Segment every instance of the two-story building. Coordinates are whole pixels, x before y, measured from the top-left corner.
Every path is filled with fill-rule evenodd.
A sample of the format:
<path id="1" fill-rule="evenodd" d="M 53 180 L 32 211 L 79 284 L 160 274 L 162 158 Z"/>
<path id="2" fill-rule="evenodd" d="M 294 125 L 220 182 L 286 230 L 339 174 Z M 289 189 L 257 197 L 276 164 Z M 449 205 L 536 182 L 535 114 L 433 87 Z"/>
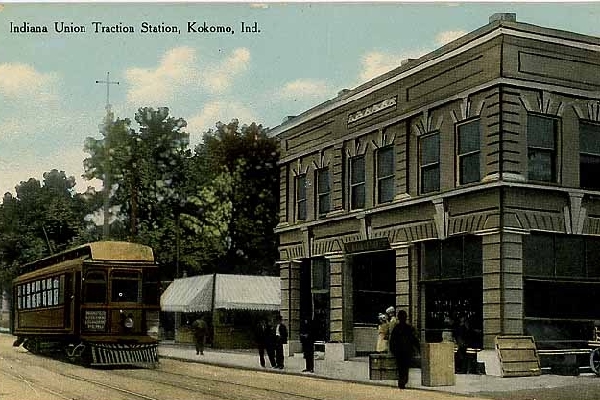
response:
<path id="1" fill-rule="evenodd" d="M 276 229 L 279 237 L 283 316 L 289 325 L 292 339 L 297 339 L 300 317 L 312 314 L 319 325 L 319 339 L 332 343 L 343 343 L 361 353 L 374 350 L 377 315 L 391 305 L 407 310 L 410 322 L 420 330 L 423 340 L 438 341 L 450 322 L 463 318 L 469 320 L 484 348 L 493 348 L 495 336 L 503 334 L 534 335 L 539 347 L 548 341 L 589 340 L 600 317 L 598 298 L 600 291 L 600 38 L 517 22 L 515 14 L 494 14 L 488 24 L 420 58 L 403 63 L 399 67 L 352 90 L 342 90 L 337 97 L 290 118 L 269 133 L 280 140 L 280 221 Z"/>

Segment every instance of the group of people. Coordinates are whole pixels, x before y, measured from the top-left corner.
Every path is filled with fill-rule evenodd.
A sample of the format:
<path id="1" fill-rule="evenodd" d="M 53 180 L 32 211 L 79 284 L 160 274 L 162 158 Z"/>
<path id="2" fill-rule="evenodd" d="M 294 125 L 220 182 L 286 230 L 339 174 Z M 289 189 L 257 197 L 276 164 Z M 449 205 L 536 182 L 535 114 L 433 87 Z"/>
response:
<path id="1" fill-rule="evenodd" d="M 271 326 L 268 321 L 264 319 L 259 322 L 256 332 L 256 341 L 258 348 L 260 365 L 265 368 L 267 358 L 272 368 L 283 369 L 285 357 L 283 351 L 283 345 L 287 343 L 288 337 L 288 333 L 286 325 L 282 322 L 282 317 L 278 316 L 274 327 Z M 305 360 L 305 368 L 302 372 L 314 373 L 314 331 L 312 321 L 306 318 L 301 321 L 300 330 L 300 339 Z"/>
<path id="2" fill-rule="evenodd" d="M 407 313 L 403 309 L 396 312 L 394 307 L 389 307 L 384 314 L 379 314 L 379 327 L 378 332 L 377 351 L 383 353 L 390 353 L 395 357 L 398 374 L 398 388 L 405 388 L 408 381 L 408 373 L 414 351 L 419 348 L 419 341 L 413 327 L 407 323 Z M 265 368 L 267 358 L 272 368 L 283 369 L 285 357 L 283 347 L 288 342 L 288 332 L 287 327 L 283 322 L 281 315 L 277 315 L 274 326 L 264 319 L 260 321 L 256 330 L 256 341 L 258 348 L 260 365 Z M 314 325 L 310 319 L 303 318 L 300 325 L 300 336 L 305 364 L 305 368 L 302 372 L 314 373 Z M 197 355 L 203 355 L 205 339 L 208 332 L 208 326 L 202 317 L 192 323 Z"/>
<path id="3" fill-rule="evenodd" d="M 395 307 L 391 306 L 386 309 L 385 312 L 378 315 L 379 322 L 378 329 L 378 338 L 376 347 L 376 351 L 380 353 L 391 353 L 394 357 L 396 361 L 398 377 L 398 387 L 404 389 L 408 381 L 409 370 L 414 351 L 420 348 L 419 340 L 415 331 L 412 326 L 407 323 L 407 314 L 405 310 L 400 310 L 396 313 Z"/>
<path id="4" fill-rule="evenodd" d="M 285 359 L 282 345 L 287 344 L 288 336 L 287 326 L 284 324 L 281 316 L 280 315 L 276 318 L 274 327 L 266 320 L 261 320 L 258 325 L 256 333 L 256 342 L 258 347 L 260 364 L 262 367 L 266 367 L 266 362 L 265 355 L 266 355 L 272 368 L 283 369 Z"/>

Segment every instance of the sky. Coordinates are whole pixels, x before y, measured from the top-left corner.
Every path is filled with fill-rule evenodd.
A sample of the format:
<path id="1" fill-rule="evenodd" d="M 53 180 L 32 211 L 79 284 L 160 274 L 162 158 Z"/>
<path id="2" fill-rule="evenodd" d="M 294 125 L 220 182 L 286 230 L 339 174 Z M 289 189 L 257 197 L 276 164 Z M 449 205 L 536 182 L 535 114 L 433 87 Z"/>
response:
<path id="1" fill-rule="evenodd" d="M 576 3 L 452 3 L 448 2 L 412 3 L 379 2 L 375 3 L 142 3 L 4 3 L 0 2 L 0 193 L 15 192 L 15 186 L 31 177 L 41 180 L 44 172 L 56 169 L 76 178 L 78 191 L 85 191 L 88 186 L 101 187 L 101 182 L 82 179 L 85 137 L 100 138 L 99 126 L 105 113 L 106 85 L 95 81 L 109 79 L 120 83 L 110 85 L 110 103 L 116 117 L 133 119 L 138 107 L 169 107 L 172 116 L 185 118 L 192 146 L 199 142 L 203 134 L 218 122 L 229 122 L 235 117 L 243 124 L 258 123 L 271 128 L 280 124 L 286 116 L 295 115 L 336 96 L 340 90 L 353 88 L 400 65 L 401 60 L 418 57 L 486 24 L 494 12 L 515 12 L 518 21 L 600 37 L 600 2 Z M 144 23 L 159 27 L 174 26 L 177 32 L 142 32 Z M 46 27 L 49 33 L 11 32 L 11 24 L 25 30 Z M 55 32 L 55 23 L 69 27 L 84 27 L 78 32 Z M 203 29 L 205 22 L 207 27 L 227 29 L 234 32 L 193 32 Z M 242 21 L 248 29 L 261 32 L 241 32 Z M 102 27 L 118 31 L 113 33 L 101 33 Z M 123 32 L 130 26 L 135 32 Z"/>

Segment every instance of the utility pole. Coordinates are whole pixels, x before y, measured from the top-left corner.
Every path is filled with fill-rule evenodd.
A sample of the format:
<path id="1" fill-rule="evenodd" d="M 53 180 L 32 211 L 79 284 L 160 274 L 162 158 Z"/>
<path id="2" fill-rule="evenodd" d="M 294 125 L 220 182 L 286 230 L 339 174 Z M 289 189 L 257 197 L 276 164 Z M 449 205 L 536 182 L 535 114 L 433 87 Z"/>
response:
<path id="1" fill-rule="evenodd" d="M 111 110 L 111 106 L 109 101 L 110 87 L 111 84 L 119 84 L 119 81 L 110 81 L 110 72 L 107 72 L 107 76 L 106 80 L 96 80 L 95 84 L 106 84 L 106 115 L 103 123 L 101 126 L 101 131 L 104 135 L 105 139 L 104 147 L 105 151 L 105 173 L 103 185 L 103 239 L 108 240 L 110 233 L 109 225 L 110 223 L 110 190 L 111 192 L 110 161 L 109 133 L 111 126 L 114 121 L 114 115 Z"/>

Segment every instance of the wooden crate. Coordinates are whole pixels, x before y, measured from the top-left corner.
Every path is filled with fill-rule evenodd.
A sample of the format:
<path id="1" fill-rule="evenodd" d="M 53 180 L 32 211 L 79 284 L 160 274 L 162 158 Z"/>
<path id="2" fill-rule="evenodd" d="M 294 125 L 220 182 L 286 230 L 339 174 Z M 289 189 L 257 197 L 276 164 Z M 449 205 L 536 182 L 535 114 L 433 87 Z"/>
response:
<path id="1" fill-rule="evenodd" d="M 376 354 L 369 354 L 369 380 L 397 380 L 397 371 L 395 358 L 392 355 L 384 353 Z"/>

